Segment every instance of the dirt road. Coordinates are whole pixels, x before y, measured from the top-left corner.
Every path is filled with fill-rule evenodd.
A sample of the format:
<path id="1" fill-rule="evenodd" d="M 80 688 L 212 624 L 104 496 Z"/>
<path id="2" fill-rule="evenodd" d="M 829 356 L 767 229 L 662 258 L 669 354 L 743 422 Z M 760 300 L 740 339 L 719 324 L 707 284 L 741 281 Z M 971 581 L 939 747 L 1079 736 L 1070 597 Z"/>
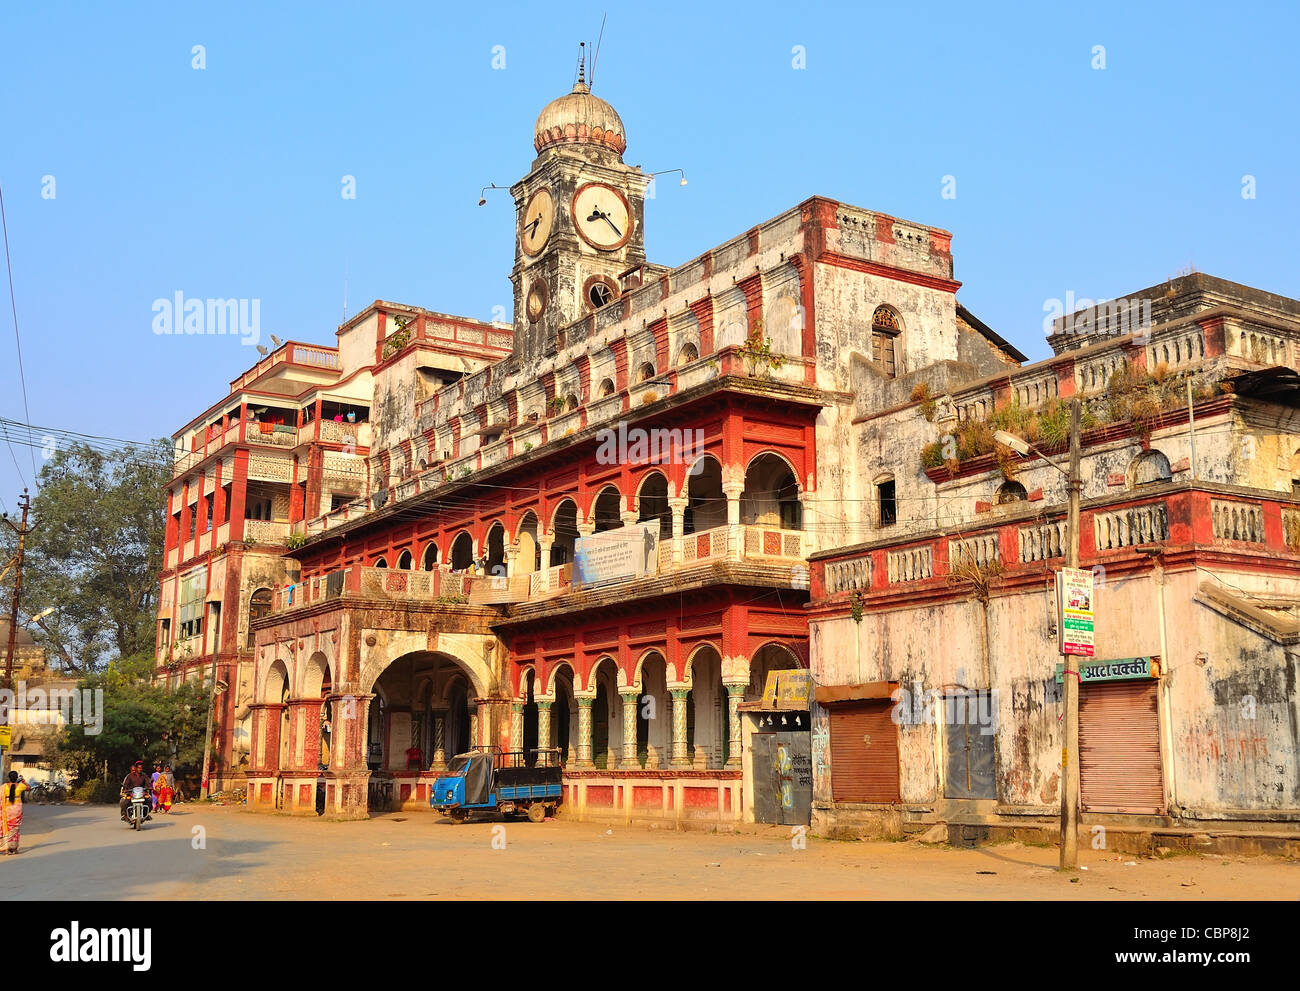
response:
<path id="1" fill-rule="evenodd" d="M 363 822 L 332 822 L 252 814 L 237 808 L 181 806 L 134 834 L 119 822 L 115 806 L 29 806 L 25 816 L 22 854 L 0 860 L 0 885 L 10 897 L 73 900 L 111 898 L 200 899 L 787 899 L 1285 899 L 1300 898 L 1300 863 L 1276 859 L 1190 856 L 1151 861 L 1085 849 L 1074 880 L 1055 871 L 1056 849 L 1009 844 L 966 850 L 922 846 L 914 842 L 836 842 L 808 837 L 805 849 L 796 849 L 789 827 L 759 827 L 740 834 L 681 832 L 568 821 L 452 824 L 432 814 L 393 815 Z"/>

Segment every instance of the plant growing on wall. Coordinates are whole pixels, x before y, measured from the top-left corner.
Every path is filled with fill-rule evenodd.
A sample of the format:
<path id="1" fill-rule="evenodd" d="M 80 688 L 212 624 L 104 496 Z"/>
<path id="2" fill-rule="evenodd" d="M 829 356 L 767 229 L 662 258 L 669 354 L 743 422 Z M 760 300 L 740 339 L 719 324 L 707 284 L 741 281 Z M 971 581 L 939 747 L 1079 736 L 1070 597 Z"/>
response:
<path id="1" fill-rule="evenodd" d="M 304 534 L 290 534 L 286 541 L 286 545 L 289 550 L 297 550 L 303 547 L 307 542 L 307 536 Z"/>
<path id="2" fill-rule="evenodd" d="M 861 624 L 864 613 L 864 594 L 859 590 L 851 593 L 850 598 L 850 612 L 852 620 L 857 624 Z"/>
<path id="3" fill-rule="evenodd" d="M 410 341 L 412 337 L 412 331 L 409 326 L 409 318 L 395 317 L 394 321 L 398 329 L 386 339 L 382 352 L 382 356 L 385 360 L 402 350 Z"/>
<path id="4" fill-rule="evenodd" d="M 761 320 L 740 350 L 748 367 L 750 376 L 758 375 L 763 378 L 768 378 L 774 370 L 781 368 L 785 362 L 785 357 L 779 354 L 774 354 L 771 349 L 772 340 L 763 336 Z"/>
<path id="5" fill-rule="evenodd" d="M 920 403 L 921 411 L 926 420 L 930 422 L 934 421 L 937 408 L 937 401 L 932 395 L 928 383 L 919 383 L 912 389 L 911 400 Z"/>

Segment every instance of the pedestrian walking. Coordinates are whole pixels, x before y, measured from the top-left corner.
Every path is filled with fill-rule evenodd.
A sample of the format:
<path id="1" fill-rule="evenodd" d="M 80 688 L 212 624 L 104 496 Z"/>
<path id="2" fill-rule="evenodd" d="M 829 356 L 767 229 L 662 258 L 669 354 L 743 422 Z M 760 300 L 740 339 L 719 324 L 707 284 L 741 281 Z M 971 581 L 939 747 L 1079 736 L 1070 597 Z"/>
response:
<path id="1" fill-rule="evenodd" d="M 3 823 L 3 831 L 6 855 L 18 854 L 19 849 L 20 836 L 24 802 L 29 786 L 19 778 L 17 771 L 9 771 L 7 782 L 0 793 L 0 817 Z"/>

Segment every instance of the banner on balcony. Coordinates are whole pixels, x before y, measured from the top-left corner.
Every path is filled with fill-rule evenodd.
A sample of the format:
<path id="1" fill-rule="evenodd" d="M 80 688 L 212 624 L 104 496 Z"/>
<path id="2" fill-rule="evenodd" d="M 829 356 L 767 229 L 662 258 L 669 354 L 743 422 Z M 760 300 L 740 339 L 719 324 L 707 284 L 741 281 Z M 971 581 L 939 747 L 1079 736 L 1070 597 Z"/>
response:
<path id="1" fill-rule="evenodd" d="M 576 541 L 573 580 L 575 585 L 598 584 L 641 577 L 657 571 L 659 532 L 659 520 L 647 522 L 600 532 Z"/>
<path id="2" fill-rule="evenodd" d="M 495 576 L 475 576 L 469 583 L 468 601 L 471 605 L 494 604 L 505 604 L 524 601 L 528 598 L 528 575 L 517 577 Z"/>

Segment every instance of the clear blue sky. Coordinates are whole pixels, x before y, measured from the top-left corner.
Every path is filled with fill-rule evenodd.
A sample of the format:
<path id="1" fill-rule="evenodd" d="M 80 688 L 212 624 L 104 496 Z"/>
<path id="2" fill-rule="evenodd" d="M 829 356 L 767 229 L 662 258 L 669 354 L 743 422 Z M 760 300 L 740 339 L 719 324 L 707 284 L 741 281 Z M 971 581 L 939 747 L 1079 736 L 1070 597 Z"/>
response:
<path id="1" fill-rule="evenodd" d="M 816 193 L 952 230 L 960 301 L 1033 358 L 1044 357 L 1044 301 L 1065 296 L 1118 297 L 1188 267 L 1300 297 L 1296 41 L 1300 26 L 1294 7 L 1211 3 L 990 5 L 656 4 L 312 4 L 6 4 L 0 14 L 1 169 L 32 423 L 137 440 L 169 434 L 219 397 L 257 355 L 235 337 L 160 337 L 152 332 L 153 300 L 174 296 L 259 298 L 264 335 L 333 343 L 348 274 L 349 313 L 380 297 L 485 319 L 509 303 L 514 228 L 508 194 L 476 206 L 481 185 L 510 183 L 528 171 L 536 112 L 571 86 L 578 40 L 595 41 L 603 9 L 610 10 L 594 88 L 618 109 L 628 129 L 627 161 L 650 170 L 685 168 L 690 185 L 663 184 L 646 211 L 650 259 L 673 266 Z M 23 420 L 7 282 L 0 283 L 0 416 Z M 7 450 L 0 450 L 0 497 L 11 511 L 21 484 Z M 342 176 L 356 176 L 356 200 L 340 197 Z M 1257 198 L 1242 199 L 1242 176 L 1256 177 Z M 205 46 L 206 69 L 192 69 L 192 46 Z M 943 176 L 956 177 L 956 199 L 941 197 Z M 795 45 L 806 49 L 806 69 L 791 68 Z M 496 45 L 505 46 L 506 69 L 491 67 Z M 55 177 L 55 198 L 41 198 L 45 175 Z M 1105 69 L 1093 69 L 1095 45 L 1105 46 Z M 24 473 L 31 482 L 31 456 L 18 448 Z"/>

